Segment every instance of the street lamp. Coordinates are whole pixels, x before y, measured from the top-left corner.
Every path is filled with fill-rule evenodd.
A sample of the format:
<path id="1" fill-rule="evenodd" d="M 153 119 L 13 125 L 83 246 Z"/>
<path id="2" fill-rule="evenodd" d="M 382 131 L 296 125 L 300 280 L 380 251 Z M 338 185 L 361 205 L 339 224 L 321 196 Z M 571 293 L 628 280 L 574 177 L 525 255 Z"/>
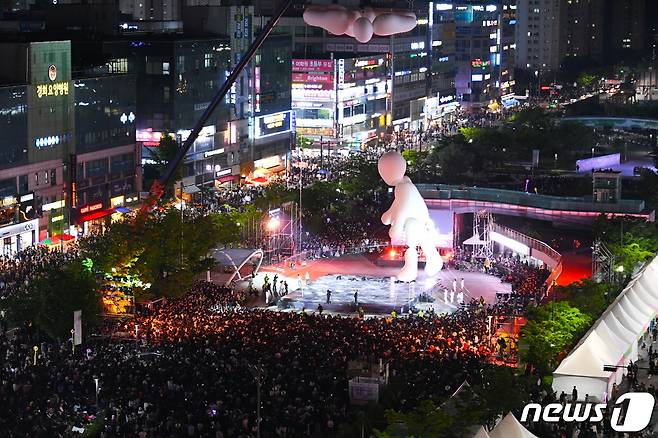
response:
<path id="1" fill-rule="evenodd" d="M 261 408 L 261 387 L 263 383 L 266 373 L 265 369 L 259 364 L 257 365 L 250 364 L 248 367 L 256 383 L 257 387 L 257 424 L 256 422 L 257 430 L 257 438 L 260 438 Z"/>

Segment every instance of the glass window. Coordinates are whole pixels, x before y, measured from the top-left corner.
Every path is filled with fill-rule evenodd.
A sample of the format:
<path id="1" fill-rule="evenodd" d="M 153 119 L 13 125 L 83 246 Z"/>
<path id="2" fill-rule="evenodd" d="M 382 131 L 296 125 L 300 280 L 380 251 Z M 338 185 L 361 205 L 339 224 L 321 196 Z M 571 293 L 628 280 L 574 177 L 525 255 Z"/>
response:
<path id="1" fill-rule="evenodd" d="M 90 161 L 86 164 L 86 176 L 89 178 L 97 177 L 106 175 L 108 172 L 108 162 L 107 158 L 102 158 L 102 159 Z"/>

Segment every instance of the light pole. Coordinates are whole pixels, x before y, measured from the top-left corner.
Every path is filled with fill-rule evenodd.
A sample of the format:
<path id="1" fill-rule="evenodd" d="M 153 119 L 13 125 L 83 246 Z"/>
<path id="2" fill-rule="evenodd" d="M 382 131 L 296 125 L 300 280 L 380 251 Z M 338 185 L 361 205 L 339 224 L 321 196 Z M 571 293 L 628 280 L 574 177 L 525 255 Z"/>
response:
<path id="1" fill-rule="evenodd" d="M 257 438 L 260 438 L 261 409 L 261 388 L 266 372 L 264 368 L 260 364 L 256 365 L 250 364 L 248 367 L 256 383 L 257 387 L 257 407 L 256 411 L 257 419 L 257 428 L 256 432 L 257 434 Z"/>

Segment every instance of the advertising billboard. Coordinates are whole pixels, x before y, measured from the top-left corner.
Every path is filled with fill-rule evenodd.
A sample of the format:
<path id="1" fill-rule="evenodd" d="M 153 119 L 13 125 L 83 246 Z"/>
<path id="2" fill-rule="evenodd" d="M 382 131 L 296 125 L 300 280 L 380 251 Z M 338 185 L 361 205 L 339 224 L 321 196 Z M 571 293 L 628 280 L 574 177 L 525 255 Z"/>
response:
<path id="1" fill-rule="evenodd" d="M 255 138 L 261 138 L 286 132 L 291 130 L 291 110 L 268 115 L 256 117 L 255 122 Z"/>

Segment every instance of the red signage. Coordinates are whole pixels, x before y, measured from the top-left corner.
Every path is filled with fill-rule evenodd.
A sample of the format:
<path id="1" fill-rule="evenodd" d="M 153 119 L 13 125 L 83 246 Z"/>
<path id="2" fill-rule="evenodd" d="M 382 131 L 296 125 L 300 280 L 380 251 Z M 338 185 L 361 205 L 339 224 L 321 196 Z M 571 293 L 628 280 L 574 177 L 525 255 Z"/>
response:
<path id="1" fill-rule="evenodd" d="M 334 71 L 334 61 L 332 60 L 301 59 L 292 59 L 292 70 L 298 72 L 321 71 Z"/>
<path id="2" fill-rule="evenodd" d="M 292 73 L 292 83 L 298 82 L 303 83 L 329 83 L 333 84 L 334 80 L 333 74 L 323 74 L 301 73 Z"/>
<path id="3" fill-rule="evenodd" d="M 99 210 L 103 209 L 103 202 L 98 202 L 100 203 L 88 204 L 80 208 L 80 214 L 85 214 Z"/>

